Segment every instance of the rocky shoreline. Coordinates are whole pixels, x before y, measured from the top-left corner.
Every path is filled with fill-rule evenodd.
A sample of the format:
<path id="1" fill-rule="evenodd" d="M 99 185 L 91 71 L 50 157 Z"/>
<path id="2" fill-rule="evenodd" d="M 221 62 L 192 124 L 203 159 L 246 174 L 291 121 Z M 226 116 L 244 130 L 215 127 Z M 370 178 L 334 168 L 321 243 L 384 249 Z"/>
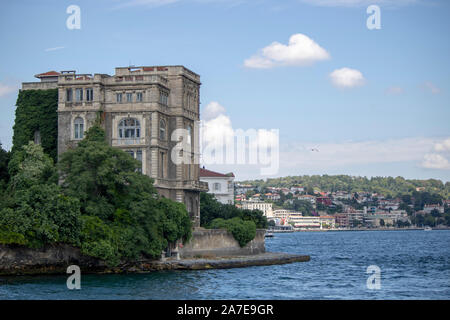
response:
<path id="1" fill-rule="evenodd" d="M 310 257 L 306 255 L 300 255 L 281 253 L 266 252 L 257 254 L 245 255 L 238 255 L 222 257 L 216 256 L 203 256 L 178 259 L 174 257 L 161 260 L 143 260 L 132 263 L 123 263 L 115 267 L 108 266 L 101 260 L 85 256 L 80 253 L 79 249 L 64 245 L 49 246 L 41 249 L 32 249 L 20 246 L 10 246 L 0 245 L 0 276 L 58 274 L 66 274 L 67 267 L 71 265 L 77 265 L 81 268 L 81 272 L 87 274 L 130 273 L 143 273 L 155 271 L 170 270 L 195 270 L 218 269 L 283 264 L 309 261 Z"/>

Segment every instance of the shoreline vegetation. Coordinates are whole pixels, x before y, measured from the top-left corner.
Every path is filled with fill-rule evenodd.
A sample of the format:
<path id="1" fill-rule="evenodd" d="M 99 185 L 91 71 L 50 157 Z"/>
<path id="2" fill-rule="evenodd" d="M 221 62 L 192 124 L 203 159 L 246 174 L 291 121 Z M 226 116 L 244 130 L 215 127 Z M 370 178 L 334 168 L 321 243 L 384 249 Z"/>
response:
<path id="1" fill-rule="evenodd" d="M 110 266 L 114 266 L 123 261 L 135 261 L 142 257 L 154 259 L 161 257 L 161 253 L 171 244 L 180 240 L 187 241 L 192 235 L 192 225 L 188 212 L 183 204 L 159 196 L 150 177 L 137 172 L 138 162 L 126 153 L 107 144 L 104 130 L 97 123 L 87 131 L 85 137 L 77 146 L 63 154 L 58 164 L 54 164 L 50 156 L 46 154 L 41 146 L 30 142 L 12 153 L 7 167 L 9 176 L 0 198 L 0 244 L 22 245 L 31 248 L 38 249 L 50 244 L 64 243 L 80 249 L 82 254 L 103 260 Z"/>
<path id="2" fill-rule="evenodd" d="M 276 178 L 269 178 L 265 180 L 260 179 L 239 181 L 240 184 L 253 186 L 260 189 L 264 189 L 269 187 L 284 188 L 289 188 L 293 186 L 302 186 L 306 194 L 313 194 L 318 191 L 336 192 L 341 191 L 349 193 L 365 192 L 370 193 L 377 193 L 383 195 L 388 198 L 393 198 L 399 195 L 406 194 L 412 195 L 415 192 L 427 192 L 431 194 L 439 194 L 442 198 L 446 199 L 450 198 L 450 182 L 446 182 L 436 179 L 406 179 L 400 176 L 394 177 L 387 176 L 385 177 L 380 176 L 372 177 L 344 175 L 330 175 L 324 174 L 322 175 L 310 175 L 288 176 Z"/>
<path id="3" fill-rule="evenodd" d="M 256 233 L 256 229 L 267 229 L 269 224 L 262 211 L 258 210 L 250 210 L 240 209 L 230 204 L 222 204 L 211 194 L 203 192 L 200 195 L 200 213 L 201 227 L 209 229 L 225 229 L 229 231 L 238 242 L 241 247 L 243 247 L 253 239 L 255 238 Z"/>
<path id="4" fill-rule="evenodd" d="M 189 242 L 193 233 L 192 222 L 184 204 L 176 202 L 158 195 L 151 178 L 137 171 L 139 163 L 128 154 L 107 144 L 104 131 L 101 127 L 99 117 L 98 122 L 85 133 L 85 137 L 78 145 L 61 155 L 59 163 L 54 164 L 53 160 L 40 145 L 31 142 L 15 148 L 13 152 L 5 152 L 1 148 L 0 179 L 0 245 L 27 248 L 38 253 L 48 245 L 67 245 L 80 250 L 79 254 L 103 261 L 107 267 L 113 268 L 121 264 L 134 263 L 143 259 L 147 261 L 158 261 L 180 243 Z M 203 194 L 202 227 L 210 229 L 224 229 L 231 233 L 242 249 L 255 238 L 257 228 L 267 228 L 268 222 L 261 211 L 242 210 L 232 206 L 223 205 L 208 195 Z M 29 251 L 28 256 L 33 256 L 33 252 Z M 5 257 L 4 250 L 0 256 Z"/>

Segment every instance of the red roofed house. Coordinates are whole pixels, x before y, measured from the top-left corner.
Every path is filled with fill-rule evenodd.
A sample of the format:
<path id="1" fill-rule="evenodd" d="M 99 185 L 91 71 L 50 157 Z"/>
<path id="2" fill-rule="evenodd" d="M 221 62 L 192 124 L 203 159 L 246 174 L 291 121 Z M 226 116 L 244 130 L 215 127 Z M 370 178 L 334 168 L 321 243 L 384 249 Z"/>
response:
<path id="1" fill-rule="evenodd" d="M 35 77 L 41 80 L 41 82 L 51 82 L 58 81 L 58 76 L 61 74 L 58 72 L 54 71 L 51 71 L 47 72 L 35 75 Z"/>
<path id="2" fill-rule="evenodd" d="M 208 193 L 214 194 L 218 201 L 224 204 L 234 204 L 234 184 L 233 182 L 235 177 L 233 173 L 224 174 L 209 170 L 204 168 L 200 168 L 199 177 L 200 181 L 208 182 L 209 189 Z"/>

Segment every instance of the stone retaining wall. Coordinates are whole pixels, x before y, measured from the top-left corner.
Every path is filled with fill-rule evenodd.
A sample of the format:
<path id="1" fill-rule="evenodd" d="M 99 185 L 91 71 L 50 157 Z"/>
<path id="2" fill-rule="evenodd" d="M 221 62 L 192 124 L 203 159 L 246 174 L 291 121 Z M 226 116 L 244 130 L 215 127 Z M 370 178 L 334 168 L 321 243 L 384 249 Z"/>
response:
<path id="1" fill-rule="evenodd" d="M 170 269 L 175 268 L 171 265 L 157 260 L 150 260 L 144 259 L 131 264 L 122 264 L 113 268 L 108 267 L 104 262 L 98 259 L 81 254 L 80 249 L 64 244 L 47 245 L 40 249 L 33 249 L 17 245 L 0 245 L 0 275 L 41 274 L 61 274 L 66 273 L 67 267 L 72 264 L 80 266 L 83 273 L 102 273 L 139 272 L 162 269 Z M 261 254 L 265 252 L 265 247 L 264 238 L 265 230 L 258 230 L 254 239 L 242 249 L 229 231 L 219 229 L 207 229 L 199 228 L 193 231 L 193 236 L 190 242 L 184 245 L 180 251 L 180 257 L 185 259 L 192 258 L 215 258 L 235 256 L 248 256 Z"/>
<path id="2" fill-rule="evenodd" d="M 204 257 L 221 257 L 245 255 L 251 255 L 260 254 L 265 252 L 265 229 L 257 229 L 255 238 L 249 243 L 245 247 L 241 248 L 238 242 L 234 238 L 232 234 L 226 230 L 222 229 L 208 229 L 198 228 L 193 231 L 192 239 L 182 247 L 179 251 L 181 258 Z"/>

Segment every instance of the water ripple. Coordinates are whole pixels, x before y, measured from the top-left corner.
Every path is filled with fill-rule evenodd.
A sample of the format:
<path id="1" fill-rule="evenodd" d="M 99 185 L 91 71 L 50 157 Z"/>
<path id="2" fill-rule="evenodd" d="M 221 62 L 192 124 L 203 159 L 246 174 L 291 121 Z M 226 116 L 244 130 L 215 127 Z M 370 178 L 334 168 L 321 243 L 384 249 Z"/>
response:
<path id="1" fill-rule="evenodd" d="M 0 299 L 450 299 L 450 231 L 369 231 L 367 232 L 326 232 L 278 234 L 266 244 L 268 251 L 285 252 L 311 255 L 311 262 L 304 263 L 231 269 L 196 271 L 167 271 L 133 275 L 82 275 L 82 290 L 71 291 L 66 289 L 66 276 L 10 277 L 0 278 Z M 369 290 L 366 286 L 367 277 L 366 268 L 371 265 L 378 265 L 381 270 L 381 290 Z"/>

